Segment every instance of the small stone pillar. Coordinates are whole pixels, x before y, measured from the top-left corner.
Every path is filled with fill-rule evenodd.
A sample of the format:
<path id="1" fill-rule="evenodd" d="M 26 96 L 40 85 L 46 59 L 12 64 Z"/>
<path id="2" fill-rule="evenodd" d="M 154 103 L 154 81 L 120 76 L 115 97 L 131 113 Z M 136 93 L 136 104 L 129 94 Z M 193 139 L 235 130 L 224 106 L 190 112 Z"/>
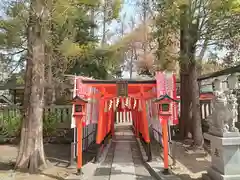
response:
<path id="1" fill-rule="evenodd" d="M 238 83 L 234 75 L 228 77 L 228 91 L 223 91 L 222 83 L 220 80 L 216 79 L 213 83 L 214 94 L 215 96 L 213 100 L 213 111 L 212 118 L 210 122 L 209 132 L 204 134 L 204 137 L 210 141 L 211 145 L 211 154 L 212 158 L 211 165 L 206 174 L 203 175 L 203 179 L 208 180 L 240 180 L 240 137 L 239 130 L 235 126 L 235 122 L 237 122 L 238 114 L 238 110 L 237 98 L 233 90 L 237 88 L 236 83 Z"/>
<path id="2" fill-rule="evenodd" d="M 238 120 L 235 124 L 236 126 L 240 131 L 240 107 L 239 105 L 238 108 Z M 239 88 L 235 91 L 236 93 L 237 100 L 238 106 L 240 103 L 240 89 Z"/>

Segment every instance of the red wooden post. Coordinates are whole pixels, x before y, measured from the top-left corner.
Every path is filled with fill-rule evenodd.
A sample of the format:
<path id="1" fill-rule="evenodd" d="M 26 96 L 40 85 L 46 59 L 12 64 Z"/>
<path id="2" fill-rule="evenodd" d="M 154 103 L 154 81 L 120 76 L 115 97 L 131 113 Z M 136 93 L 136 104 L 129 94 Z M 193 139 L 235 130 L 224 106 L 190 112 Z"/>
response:
<path id="1" fill-rule="evenodd" d="M 107 113 L 107 132 L 109 133 L 110 132 L 111 122 L 111 112 L 109 110 Z"/>
<path id="2" fill-rule="evenodd" d="M 104 100 L 104 104 L 103 117 L 103 139 L 104 139 L 107 133 L 108 126 L 107 121 L 108 123 L 108 112 L 105 112 L 106 109 L 105 109 L 107 102 L 108 101 Z"/>
<path id="3" fill-rule="evenodd" d="M 136 132 L 138 138 L 139 136 L 139 113 L 136 109 L 135 111 L 136 123 Z"/>
<path id="4" fill-rule="evenodd" d="M 108 132 L 108 125 L 109 121 L 108 123 L 109 119 L 109 114 L 107 110 L 109 109 L 107 107 L 106 111 L 107 111 L 106 113 L 104 109 L 104 122 L 105 132 L 104 139 L 107 134 Z M 105 100 L 106 104 L 108 104 L 107 101 L 108 100 Z"/>
<path id="5" fill-rule="evenodd" d="M 82 166 L 82 133 L 83 121 L 86 114 L 86 107 L 87 101 L 83 99 L 78 96 L 75 96 L 72 101 L 73 105 L 73 115 L 75 119 L 77 130 L 77 151 L 77 173 L 80 174 L 83 172 L 81 170 Z"/>
<path id="6" fill-rule="evenodd" d="M 99 106 L 99 114 L 98 125 L 96 141 L 97 144 L 101 144 L 102 141 L 104 137 L 104 131 L 103 133 L 104 129 L 104 104 L 105 106 L 104 102 L 105 98 L 104 100 L 104 95 L 106 91 L 105 87 L 101 87 L 101 94 Z"/>
<path id="7" fill-rule="evenodd" d="M 150 141 L 149 133 L 148 130 L 149 132 L 148 127 L 147 115 L 146 108 L 146 103 L 144 99 L 141 100 L 142 110 L 142 128 L 143 126 L 142 132 L 145 140 L 148 144 Z"/>
<path id="8" fill-rule="evenodd" d="M 136 133 L 136 134 L 137 139 L 139 135 L 138 126 L 138 117 L 137 112 L 138 111 L 134 110 L 134 117 L 135 121 Z"/>
<path id="9" fill-rule="evenodd" d="M 82 165 L 82 118 L 84 117 L 76 117 L 77 127 L 77 147 L 78 151 L 77 156 L 77 173 L 80 174 L 83 172 L 81 171 Z"/>
<path id="10" fill-rule="evenodd" d="M 104 112 L 104 101 L 105 100 L 101 99 L 99 105 L 99 115 L 98 124 L 97 128 L 98 126 L 97 132 L 96 143 L 99 144 L 102 142 L 103 134 L 103 128 L 104 114 L 103 116 Z"/>
<path id="11" fill-rule="evenodd" d="M 151 148 L 150 143 L 150 139 L 149 130 L 147 116 L 146 101 L 142 98 L 141 102 L 142 104 L 142 114 L 141 112 L 142 118 L 141 116 L 142 120 L 142 131 L 143 137 L 145 141 L 147 144 L 147 150 L 146 150 L 148 158 L 148 161 L 151 161 L 152 159 Z"/>
<path id="12" fill-rule="evenodd" d="M 164 168 L 165 172 L 168 172 L 168 132 L 167 121 L 169 120 L 165 119 L 164 119 L 162 124 L 162 128 L 163 132 L 162 131 L 163 135 L 163 139 L 164 155 Z"/>
<path id="13" fill-rule="evenodd" d="M 116 113 L 113 109 L 112 107 L 111 114 L 111 129 L 112 137 L 114 137 L 114 129 L 115 119 L 115 115 Z"/>
<path id="14" fill-rule="evenodd" d="M 136 120 L 136 115 L 134 110 L 131 111 L 132 115 L 132 120 L 134 127 L 135 136 L 137 137 L 137 133 Z"/>
<path id="15" fill-rule="evenodd" d="M 119 123 L 120 116 L 119 109 L 117 107 L 116 116 L 116 123 Z"/>
<path id="16" fill-rule="evenodd" d="M 107 116 L 107 133 L 109 133 L 111 129 L 112 119 L 112 113 L 111 108 L 109 111 L 108 109 Z M 108 106 L 108 108 L 109 108 L 109 107 Z"/>

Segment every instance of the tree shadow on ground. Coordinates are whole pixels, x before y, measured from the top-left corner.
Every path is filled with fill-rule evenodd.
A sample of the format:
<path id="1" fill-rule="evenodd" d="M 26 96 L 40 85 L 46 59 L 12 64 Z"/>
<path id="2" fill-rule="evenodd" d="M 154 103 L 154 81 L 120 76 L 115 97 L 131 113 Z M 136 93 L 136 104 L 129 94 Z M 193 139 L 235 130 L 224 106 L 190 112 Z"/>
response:
<path id="1" fill-rule="evenodd" d="M 113 167 L 99 167 L 101 168 L 97 168 L 94 174 L 94 177 L 98 177 L 100 178 L 104 176 L 113 176 L 114 178 L 114 175 L 122 175 L 133 176 L 135 179 L 135 175 L 137 180 L 152 180 L 153 178 L 148 176 L 142 175 L 136 175 L 134 171 L 134 173 L 126 172 L 124 172 L 120 170 Z"/>
<path id="2" fill-rule="evenodd" d="M 175 160 L 179 162 L 181 165 L 179 166 L 183 166 L 184 170 L 183 171 L 182 167 L 178 169 L 173 169 L 174 173 L 182 179 L 185 180 L 199 180 L 202 178 L 193 178 L 185 171 L 189 171 L 193 174 L 200 174 L 203 172 L 205 172 L 210 165 L 210 161 L 207 157 L 208 154 L 203 150 L 196 149 L 196 150 L 189 148 L 188 149 L 188 145 L 184 145 L 181 143 L 176 143 L 178 144 L 173 147 L 172 145 L 171 148 L 176 148 L 174 149 L 170 149 L 175 151 Z M 162 149 L 160 145 L 157 141 L 152 139 L 151 142 L 152 153 L 159 157 L 159 155 L 162 159 L 164 157 L 161 155 L 163 150 Z M 168 163 L 172 164 L 173 160 L 172 157 L 168 160 L 171 161 Z"/>
<path id="3" fill-rule="evenodd" d="M 8 171 L 14 169 L 14 162 L 0 162 L 0 171 Z"/>
<path id="4" fill-rule="evenodd" d="M 58 176 L 50 174 L 42 173 L 39 174 L 55 179 L 58 180 L 65 180 L 65 178 Z"/>
<path id="5" fill-rule="evenodd" d="M 191 175 L 185 174 L 179 174 L 181 175 L 176 175 L 182 179 L 180 180 L 202 180 L 202 178 L 193 178 L 189 176 Z"/>
<path id="6" fill-rule="evenodd" d="M 183 144 L 178 144 L 175 150 L 176 152 L 176 157 L 175 155 L 176 160 L 180 162 L 182 164 L 190 171 L 193 173 L 197 173 L 201 172 L 206 171 L 209 166 L 210 166 L 210 162 L 207 158 L 208 154 L 202 149 L 195 149 L 191 148 L 183 147 Z"/>
<path id="7" fill-rule="evenodd" d="M 69 144 L 45 144 L 44 147 L 45 153 L 48 160 L 55 166 L 62 167 L 66 167 L 69 165 L 70 159 L 71 149 L 71 145 Z M 4 171 L 13 170 L 14 168 L 16 158 L 17 154 L 17 150 L 16 145 L 4 145 L 1 147 L 0 145 L 0 153 L 2 154 L 6 154 L 6 158 L 4 155 L 4 158 L 0 158 L 0 170 Z M 84 165 L 93 160 L 96 155 L 97 150 L 96 146 L 98 146 L 96 144 L 92 144 L 88 149 L 90 151 L 87 151 L 83 152 L 83 165 Z M 1 152 L 3 146 L 4 150 L 2 151 Z"/>
<path id="8" fill-rule="evenodd" d="M 46 156 L 48 159 L 49 160 L 54 163 L 69 163 L 70 159 L 71 149 L 71 145 L 69 144 L 45 144 L 44 147 L 45 152 Z"/>
<path id="9" fill-rule="evenodd" d="M 170 167 L 172 174 L 173 175 L 178 177 L 182 180 L 202 180 L 202 177 L 191 177 L 189 174 L 185 173 L 187 174 L 183 173 L 183 172 L 187 172 L 181 169 L 181 172 L 179 173 L 174 172 L 175 170 L 176 169 L 171 169 Z M 163 170 L 164 169 L 160 167 L 158 168 L 154 167 L 157 171 L 158 172 L 162 174 Z M 167 175 L 162 178 L 164 179 L 172 179 L 172 175 L 171 177 L 168 177 Z M 175 176 L 174 179 L 176 179 Z"/>
<path id="10" fill-rule="evenodd" d="M 47 157 L 51 162 L 58 163 L 68 163 L 70 162 L 71 154 L 71 145 L 69 144 L 48 144 L 46 145 L 45 146 L 45 152 Z M 89 162 L 93 161 L 97 153 L 97 145 L 95 144 L 91 144 L 86 151 L 83 152 L 83 165 L 87 164 Z"/>

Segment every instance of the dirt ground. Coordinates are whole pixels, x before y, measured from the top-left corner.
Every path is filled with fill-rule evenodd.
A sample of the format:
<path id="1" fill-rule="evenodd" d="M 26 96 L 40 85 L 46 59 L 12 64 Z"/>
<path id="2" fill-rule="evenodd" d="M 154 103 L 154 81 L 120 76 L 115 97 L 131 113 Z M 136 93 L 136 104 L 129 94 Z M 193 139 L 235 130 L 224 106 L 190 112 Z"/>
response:
<path id="1" fill-rule="evenodd" d="M 202 180 L 202 173 L 206 173 L 207 169 L 210 165 L 211 159 L 210 155 L 203 149 L 194 149 L 190 147 L 191 142 L 177 142 L 176 141 L 175 146 L 171 146 L 171 152 L 173 153 L 174 159 L 170 158 L 169 159 L 169 164 L 171 165 L 173 173 L 177 175 L 183 180 Z M 162 150 L 159 145 L 155 142 L 152 146 L 152 150 L 160 154 L 162 154 Z M 175 165 L 173 164 L 175 158 Z"/>
<path id="2" fill-rule="evenodd" d="M 70 145 L 66 144 L 58 145 L 60 144 L 49 144 L 45 146 L 45 151 L 48 158 L 51 162 L 51 166 L 47 169 L 37 175 L 32 175 L 25 173 L 19 172 L 15 172 L 11 169 L 17 155 L 17 147 L 12 145 L 0 145 L 0 180 L 60 180 L 64 180 L 65 177 L 72 173 L 76 172 L 76 169 L 71 169 L 67 168 L 69 163 L 70 153 Z M 210 166 L 210 162 L 211 158 L 204 150 L 193 150 L 189 147 L 189 143 L 185 143 L 177 142 L 175 148 L 174 153 L 175 151 L 176 166 L 173 166 L 172 171 L 179 176 L 183 180 L 201 180 L 202 173 L 206 172 L 207 168 Z M 92 160 L 95 154 L 94 150 L 90 150 L 93 152 L 84 154 L 84 164 Z M 160 153 L 161 149 L 160 149 L 158 144 L 154 143 L 153 142 L 152 149 L 155 153 Z M 170 157 L 170 164 L 172 164 L 172 160 Z"/>
<path id="3" fill-rule="evenodd" d="M 175 151 L 176 163 L 176 167 L 173 167 L 172 171 L 179 176 L 183 180 L 201 180 L 202 178 L 202 174 L 206 172 L 209 166 L 210 168 L 211 159 L 210 155 L 203 149 L 194 149 L 190 147 L 191 146 L 184 143 L 178 142 L 177 142 L 175 147 L 176 147 Z"/>
<path id="4" fill-rule="evenodd" d="M 64 180 L 64 178 L 70 174 L 75 173 L 77 169 L 70 169 L 66 167 L 69 165 L 70 153 L 70 145 L 66 144 L 58 145 L 60 144 L 47 144 L 49 145 L 45 145 L 45 151 L 47 156 L 51 163 L 48 169 L 44 170 L 40 174 L 36 175 L 31 175 L 27 173 L 18 172 L 14 172 L 12 169 L 17 155 L 17 147 L 12 145 L 0 145 L 0 180 L 54 180 Z M 91 160 L 94 155 L 95 154 L 88 154 L 84 154 L 85 159 L 85 163 Z"/>

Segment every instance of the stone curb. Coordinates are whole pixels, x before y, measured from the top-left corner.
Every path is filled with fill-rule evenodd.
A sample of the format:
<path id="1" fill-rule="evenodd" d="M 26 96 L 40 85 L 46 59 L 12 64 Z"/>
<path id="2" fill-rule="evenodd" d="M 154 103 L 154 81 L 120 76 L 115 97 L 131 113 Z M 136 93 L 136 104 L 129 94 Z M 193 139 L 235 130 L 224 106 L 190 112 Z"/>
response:
<path id="1" fill-rule="evenodd" d="M 88 163 L 82 168 L 83 174 L 81 175 L 72 174 L 66 177 L 65 180 L 87 180 L 91 179 L 91 175 L 93 175 L 95 170 L 99 165 L 100 164 L 104 161 L 107 156 L 109 149 L 112 143 L 112 139 L 108 141 L 110 142 L 105 146 L 103 151 L 99 158 L 99 161 L 95 163 L 90 162 Z M 85 171 L 93 171 L 91 172 L 85 173 L 87 172 Z"/>
<path id="2" fill-rule="evenodd" d="M 159 178 L 159 177 L 156 172 L 152 169 L 150 165 L 148 164 L 147 159 L 146 153 L 142 144 L 139 138 L 135 138 L 137 139 L 137 143 L 140 151 L 143 162 L 144 165 L 146 169 L 147 169 L 151 176 L 155 177 L 157 180 L 162 180 L 160 179 Z"/>
<path id="3" fill-rule="evenodd" d="M 140 150 L 142 157 L 141 155 L 143 162 L 143 163 L 145 167 L 149 172 L 151 176 L 152 176 L 158 180 L 181 180 L 180 178 L 175 175 L 174 176 L 171 172 L 170 175 L 165 175 L 161 173 L 161 168 L 163 171 L 163 163 L 161 162 L 153 162 L 155 160 L 151 160 L 153 161 L 151 162 L 147 162 L 147 158 L 148 160 L 146 153 L 142 144 L 139 138 L 137 138 L 137 143 Z M 158 164 L 159 164 L 159 167 L 157 169 L 153 167 L 152 166 L 153 163 Z"/>
<path id="4" fill-rule="evenodd" d="M 98 163 L 102 163 L 106 158 L 110 147 L 111 147 L 112 141 L 112 139 L 110 139 L 108 144 L 105 146 L 103 151 L 100 157 L 99 156 L 99 160 Z"/>
<path id="5" fill-rule="evenodd" d="M 205 180 L 213 180 L 207 175 L 209 174 L 205 173 L 203 174 L 202 175 L 202 179 Z"/>

